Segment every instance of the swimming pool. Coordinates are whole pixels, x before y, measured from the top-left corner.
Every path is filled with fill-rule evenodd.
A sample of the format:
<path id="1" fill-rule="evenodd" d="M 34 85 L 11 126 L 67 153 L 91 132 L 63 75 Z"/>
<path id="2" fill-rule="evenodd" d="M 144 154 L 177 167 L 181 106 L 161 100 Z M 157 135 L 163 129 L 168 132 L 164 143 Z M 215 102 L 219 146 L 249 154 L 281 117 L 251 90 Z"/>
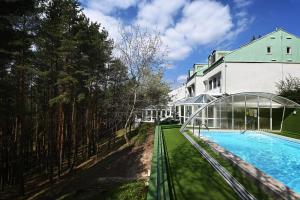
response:
<path id="1" fill-rule="evenodd" d="M 244 133 L 233 131 L 201 131 L 201 135 L 223 147 L 225 149 L 240 157 L 240 158 L 256 167 L 262 171 L 286 185 L 296 192 L 300 194 L 300 143 L 284 139 L 270 135 L 251 131 L 248 131 Z"/>

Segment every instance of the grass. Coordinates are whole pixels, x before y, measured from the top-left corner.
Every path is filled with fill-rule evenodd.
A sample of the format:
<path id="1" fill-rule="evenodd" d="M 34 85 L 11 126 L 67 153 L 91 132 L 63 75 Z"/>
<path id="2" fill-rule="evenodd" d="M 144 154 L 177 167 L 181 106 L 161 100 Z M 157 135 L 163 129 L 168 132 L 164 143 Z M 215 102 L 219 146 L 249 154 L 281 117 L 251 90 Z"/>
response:
<path id="1" fill-rule="evenodd" d="M 201 139 L 197 138 L 190 133 L 190 137 L 191 135 L 196 142 L 203 148 L 225 168 L 229 172 L 230 172 L 233 177 L 245 187 L 247 191 L 248 191 L 258 199 L 270 200 L 274 198 L 263 190 L 259 185 L 260 184 L 257 180 L 250 178 L 241 172 L 239 168 L 230 161 L 224 158 L 219 154 L 212 150 L 209 145 L 202 141 Z"/>
<path id="2" fill-rule="evenodd" d="M 126 183 L 116 188 L 114 188 L 109 191 L 108 192 L 105 199 L 110 200 L 145 200 L 146 198 L 146 191 L 147 189 L 144 181 L 136 181 L 132 182 Z"/>
<path id="3" fill-rule="evenodd" d="M 268 131 L 274 134 L 276 134 L 280 135 L 297 139 L 300 139 L 300 109 L 296 109 L 297 113 L 298 114 L 294 114 L 290 112 L 292 111 L 288 112 L 288 117 L 285 118 L 283 122 L 283 124 L 282 131 L 280 132 L 272 131 Z"/>
<path id="4" fill-rule="evenodd" d="M 298 139 L 300 139 L 300 133 L 291 132 L 285 131 L 280 132 L 268 131 L 274 134 L 278 134 L 279 135 L 288 137 Z"/>
<path id="5" fill-rule="evenodd" d="M 292 112 L 288 117 L 284 119 L 283 126 L 283 134 L 287 133 L 287 134 L 291 133 L 300 135 L 300 109 L 296 109 L 297 113 L 297 114 L 294 115 Z"/>
<path id="6" fill-rule="evenodd" d="M 163 134 L 165 139 L 169 162 L 169 172 L 171 180 L 171 184 L 174 191 L 175 199 L 196 199 L 209 200 L 213 199 L 224 200 L 239 199 L 235 192 L 232 189 L 214 169 L 184 137 L 179 131 L 179 128 L 172 126 L 162 126 Z"/>

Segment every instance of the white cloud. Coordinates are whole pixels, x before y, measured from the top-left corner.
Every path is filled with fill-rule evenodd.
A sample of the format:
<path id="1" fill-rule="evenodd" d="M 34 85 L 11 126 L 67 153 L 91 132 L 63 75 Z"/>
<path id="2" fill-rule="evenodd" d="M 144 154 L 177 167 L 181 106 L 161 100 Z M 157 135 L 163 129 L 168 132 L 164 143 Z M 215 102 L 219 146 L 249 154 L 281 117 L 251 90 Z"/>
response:
<path id="1" fill-rule="evenodd" d="M 166 69 L 174 69 L 175 67 L 175 65 L 171 63 L 167 63 L 164 67 Z"/>
<path id="2" fill-rule="evenodd" d="M 118 40 L 120 36 L 119 35 L 119 29 L 121 25 L 122 27 L 122 22 L 121 20 L 108 15 L 103 14 L 101 11 L 94 9 L 90 8 L 86 8 L 85 7 L 84 12 L 88 18 L 92 21 L 100 23 L 103 29 L 104 27 L 109 33 L 109 37 L 114 38 L 112 39 Z"/>
<path id="3" fill-rule="evenodd" d="M 225 6 L 218 2 L 209 0 L 203 0 L 199 1 L 194 1 L 184 7 L 182 11 L 182 17 L 174 27 L 167 29 L 163 37 L 163 41 L 165 42 L 168 47 L 170 52 L 169 57 L 172 60 L 182 60 L 187 57 L 190 53 L 196 46 L 209 44 L 216 41 L 221 40 L 225 35 L 229 33 L 233 25 L 229 7 Z"/>
<path id="4" fill-rule="evenodd" d="M 242 32 L 246 30 L 249 26 L 251 24 L 252 24 L 255 18 L 252 16 L 250 16 L 247 10 L 247 6 L 248 8 L 253 2 L 253 0 L 234 0 L 235 5 L 237 9 L 237 11 L 234 16 L 235 20 L 236 18 L 235 29 L 230 32 L 224 39 L 224 42 L 225 40 L 228 46 L 233 40 L 236 37 Z"/>
<path id="5" fill-rule="evenodd" d="M 140 1 L 136 0 L 87 0 L 87 2 L 86 7 L 95 9 L 96 10 L 100 11 L 103 13 L 109 14 L 110 13 L 118 9 L 120 10 L 124 10 L 129 8 L 130 7 L 137 5 L 137 3 Z"/>
<path id="6" fill-rule="evenodd" d="M 134 24 L 138 24 L 151 30 L 156 30 L 160 32 L 164 43 L 168 48 L 168 58 L 170 61 L 183 60 L 199 47 L 209 45 L 217 45 L 221 43 L 230 43 L 232 39 L 246 29 L 253 19 L 249 15 L 246 9 L 252 2 L 252 0 L 234 0 L 234 12 L 231 12 L 230 7 L 216 0 L 174 0 L 170 1 L 160 0 L 109 0 L 86 0 L 84 12 L 92 21 L 96 21 L 102 24 L 109 33 L 110 37 L 117 41 L 119 37 L 118 31 L 121 26 L 126 26 L 125 21 Z M 130 20 L 117 17 L 116 13 L 122 12 L 131 7 L 137 8 L 137 14 Z"/>
<path id="7" fill-rule="evenodd" d="M 177 82 L 182 83 L 186 82 L 187 78 L 187 75 L 183 75 L 185 74 L 178 76 L 177 78 Z"/>
<path id="8" fill-rule="evenodd" d="M 234 2 L 238 8 L 243 8 L 248 6 L 252 4 L 253 3 L 252 0 L 234 0 Z"/>
<path id="9" fill-rule="evenodd" d="M 155 0 L 153 1 L 148 3 L 142 4 L 140 4 L 139 8 L 140 8 L 137 15 L 137 18 L 135 23 L 148 28 L 156 29 L 163 32 L 165 31 L 165 29 L 171 25 L 174 25 L 175 21 L 174 17 L 178 12 L 181 7 L 185 4 L 185 0 L 176 0 L 168 1 L 166 4 L 166 1 L 162 0 Z"/>

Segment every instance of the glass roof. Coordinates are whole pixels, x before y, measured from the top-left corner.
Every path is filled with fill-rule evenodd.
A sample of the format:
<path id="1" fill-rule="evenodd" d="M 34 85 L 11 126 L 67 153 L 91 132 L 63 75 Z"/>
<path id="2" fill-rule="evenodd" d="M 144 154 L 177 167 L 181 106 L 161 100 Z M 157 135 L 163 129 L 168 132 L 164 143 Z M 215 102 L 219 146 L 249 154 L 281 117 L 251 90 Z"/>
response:
<path id="1" fill-rule="evenodd" d="M 245 92 L 243 93 L 238 93 L 230 95 L 228 96 L 236 96 L 238 95 L 243 96 L 241 95 L 250 96 L 256 96 L 269 99 L 277 103 L 283 105 L 281 106 L 292 107 L 300 107 L 300 105 L 297 103 L 284 97 L 280 96 L 276 94 L 271 93 L 259 92 Z"/>
<path id="2" fill-rule="evenodd" d="M 177 101 L 177 102 L 174 103 L 177 105 L 191 105 L 206 104 L 216 99 L 216 98 L 210 95 L 206 94 L 202 94 L 194 97 L 191 97 Z"/>
<path id="3" fill-rule="evenodd" d="M 240 106 L 247 105 L 244 103 L 250 101 L 250 105 L 255 106 L 264 107 L 264 106 L 272 108 L 280 107 L 295 108 L 300 108 L 300 105 L 297 103 L 284 97 L 280 96 L 276 94 L 260 92 L 244 92 L 242 93 L 238 93 L 229 95 L 225 95 L 217 99 L 216 98 L 213 100 L 203 105 L 190 116 L 181 127 L 181 131 L 183 131 L 187 125 L 191 122 L 194 117 L 204 109 L 209 106 L 214 105 L 225 103 L 231 103 L 237 105 L 242 105 Z M 258 104 L 254 102 L 257 100 Z M 252 105 L 251 103 L 252 100 Z"/>

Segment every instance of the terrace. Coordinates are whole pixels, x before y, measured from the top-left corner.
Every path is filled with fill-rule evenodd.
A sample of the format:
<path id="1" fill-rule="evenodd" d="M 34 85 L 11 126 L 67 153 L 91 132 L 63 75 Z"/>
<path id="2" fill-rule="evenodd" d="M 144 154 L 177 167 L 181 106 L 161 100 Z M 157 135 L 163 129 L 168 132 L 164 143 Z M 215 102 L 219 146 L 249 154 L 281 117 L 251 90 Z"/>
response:
<path id="1" fill-rule="evenodd" d="M 289 149 L 285 146 L 300 145 L 300 141 L 288 137 L 299 138 L 299 127 L 296 122 L 299 118 L 299 105 L 285 98 L 269 93 L 241 93 L 225 96 L 200 106 L 185 122 L 179 130 L 179 126 L 159 126 L 156 130 L 156 140 L 149 188 L 148 199 L 245 199 L 299 199 L 299 194 L 289 187 L 285 180 L 273 174 L 257 163 L 230 148 L 236 144 L 231 143 L 227 146 L 226 140 L 233 140 L 242 149 L 244 145 L 235 141 L 250 141 L 253 149 L 259 151 L 259 155 L 267 156 L 268 158 L 257 157 L 264 163 L 273 163 L 273 156 L 270 152 L 264 155 L 264 149 L 266 145 L 259 145 L 263 138 L 272 139 L 271 149 L 273 143 L 277 145 L 273 151 L 285 156 L 286 164 L 290 162 Z M 228 130 L 232 136 L 240 137 L 236 140 L 227 137 Z M 220 141 L 217 137 L 228 138 Z M 255 138 L 261 141 L 251 140 Z M 293 169 L 286 167 L 289 171 Z"/>

